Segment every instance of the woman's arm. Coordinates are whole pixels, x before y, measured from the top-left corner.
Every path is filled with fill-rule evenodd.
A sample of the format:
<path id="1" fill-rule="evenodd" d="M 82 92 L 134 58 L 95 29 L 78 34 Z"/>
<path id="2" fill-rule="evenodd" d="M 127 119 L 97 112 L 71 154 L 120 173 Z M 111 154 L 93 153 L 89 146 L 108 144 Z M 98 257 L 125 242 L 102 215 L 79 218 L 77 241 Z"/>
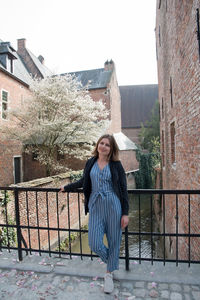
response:
<path id="1" fill-rule="evenodd" d="M 86 166 L 85 164 L 83 175 L 81 179 L 77 181 L 67 185 L 63 186 L 61 186 L 60 191 L 63 192 L 71 192 L 76 189 L 83 187 L 84 177 L 85 176 L 86 168 L 88 164 L 89 159 L 86 163 Z"/>
<path id="2" fill-rule="evenodd" d="M 124 215 L 128 216 L 129 206 L 128 194 L 127 190 L 127 186 L 126 175 L 123 167 L 120 161 L 119 163 L 119 179 L 119 183 L 121 192 L 122 200 L 122 216 Z"/>
<path id="3" fill-rule="evenodd" d="M 77 181 L 67 185 L 63 186 L 61 186 L 60 190 L 63 192 L 71 192 L 76 189 L 83 187 L 83 183 L 84 177 L 81 178 L 81 179 Z"/>

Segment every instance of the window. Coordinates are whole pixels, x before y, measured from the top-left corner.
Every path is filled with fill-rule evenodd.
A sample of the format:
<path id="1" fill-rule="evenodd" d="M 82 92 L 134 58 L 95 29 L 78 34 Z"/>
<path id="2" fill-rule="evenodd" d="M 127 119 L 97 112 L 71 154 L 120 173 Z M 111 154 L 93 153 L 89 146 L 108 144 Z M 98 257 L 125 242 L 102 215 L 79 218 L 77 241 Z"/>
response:
<path id="1" fill-rule="evenodd" d="M 164 118 L 164 100 L 162 96 L 161 109 L 161 114 L 163 120 Z"/>
<path id="2" fill-rule="evenodd" d="M 160 30 L 161 32 L 160 28 L 160 24 L 159 27 L 159 31 L 158 35 L 159 39 L 159 45 L 161 48 L 161 35 Z"/>
<path id="3" fill-rule="evenodd" d="M 171 103 L 171 107 L 173 107 L 173 96 L 172 83 L 172 79 L 170 76 L 170 93 Z"/>
<path id="4" fill-rule="evenodd" d="M 172 164 L 175 163 L 175 122 L 174 122 L 170 124 L 170 129 L 171 145 L 171 162 Z"/>
<path id="5" fill-rule="evenodd" d="M 200 31 L 199 16 L 199 9 L 196 9 L 196 15 L 197 29 L 196 33 L 197 33 L 198 46 L 199 58 L 199 63 L 200 61 Z"/>
<path id="6" fill-rule="evenodd" d="M 7 69 L 9 72 L 14 73 L 14 62 L 13 58 L 9 58 L 8 56 L 7 63 Z"/>
<path id="7" fill-rule="evenodd" d="M 1 113 L 2 119 L 7 119 L 8 102 L 8 92 L 7 92 L 4 90 L 2 90 L 1 98 L 2 102 L 1 109 Z"/>
<path id="8" fill-rule="evenodd" d="M 165 153 L 164 148 L 165 150 L 164 136 L 164 132 L 162 129 L 161 140 L 162 144 L 161 147 L 162 151 L 161 155 L 162 159 L 162 165 L 164 168 L 165 164 Z"/>

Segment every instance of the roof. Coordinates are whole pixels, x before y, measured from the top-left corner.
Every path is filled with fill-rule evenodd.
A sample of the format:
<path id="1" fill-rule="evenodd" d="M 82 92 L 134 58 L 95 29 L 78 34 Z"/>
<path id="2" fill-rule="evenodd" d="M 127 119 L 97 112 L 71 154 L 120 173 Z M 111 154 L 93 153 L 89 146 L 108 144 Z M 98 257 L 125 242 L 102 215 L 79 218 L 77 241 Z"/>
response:
<path id="1" fill-rule="evenodd" d="M 13 73 L 11 73 L 5 68 L 1 62 L 0 63 L 0 67 L 8 73 L 20 80 L 29 85 L 31 81 L 32 77 L 23 60 L 14 49 L 10 44 L 9 42 L 4 43 L 0 38 L 0 53 L 9 53 L 15 56 Z M 43 77 L 52 76 L 53 74 L 46 66 L 42 64 L 38 58 L 29 50 L 26 48 L 27 51 L 37 68 L 39 70 Z"/>
<path id="2" fill-rule="evenodd" d="M 158 84 L 149 84 L 147 85 L 135 85 L 123 86 L 119 86 L 121 98 L 121 104 L 122 124 L 122 128 L 140 128 L 142 123 L 144 123 L 150 119 L 152 110 L 156 101 L 158 100 Z"/>
<path id="3" fill-rule="evenodd" d="M 70 74 L 71 75 L 75 75 L 78 81 L 81 82 L 82 85 L 85 86 L 88 84 L 88 90 L 93 89 L 106 88 L 110 80 L 112 74 L 112 70 L 105 70 L 104 68 L 100 68 L 100 69 L 87 70 L 83 71 L 72 72 L 63 74 L 60 75 Z"/>
<path id="4" fill-rule="evenodd" d="M 32 59 L 37 68 L 40 72 L 44 78 L 48 76 L 52 76 L 53 74 L 53 72 L 48 69 L 44 64 L 42 64 L 38 58 L 38 57 L 35 56 L 31 51 L 26 48 L 26 49 L 28 53 Z"/>
<path id="5" fill-rule="evenodd" d="M 9 73 L 13 76 L 20 80 L 29 85 L 30 83 L 31 77 L 28 71 L 24 65 L 21 59 L 15 50 L 10 46 L 11 49 L 14 53 L 14 55 L 16 59 L 14 61 L 14 68 L 13 73 L 10 73 L 0 62 L 0 67 L 8 73 Z M 0 46 L 4 43 L 0 38 Z"/>
<path id="6" fill-rule="evenodd" d="M 133 141 L 132 141 L 125 135 L 121 132 L 117 133 L 114 133 L 113 135 L 117 144 L 119 148 L 119 150 L 137 150 L 137 147 Z"/>

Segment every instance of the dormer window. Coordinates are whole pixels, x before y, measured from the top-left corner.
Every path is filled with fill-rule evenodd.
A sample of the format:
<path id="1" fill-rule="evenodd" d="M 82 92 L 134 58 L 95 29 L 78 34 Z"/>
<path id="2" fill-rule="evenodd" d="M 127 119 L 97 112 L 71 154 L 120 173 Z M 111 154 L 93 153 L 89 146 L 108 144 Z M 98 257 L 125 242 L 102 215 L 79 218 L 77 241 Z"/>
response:
<path id="1" fill-rule="evenodd" d="M 2 119 L 7 119 L 8 103 L 8 92 L 4 90 L 2 90 L 1 95 L 1 115 Z"/>
<path id="2" fill-rule="evenodd" d="M 14 73 L 14 62 L 12 57 L 8 57 L 7 62 L 7 69 L 10 73 Z"/>
<path id="3" fill-rule="evenodd" d="M 0 62 L 7 71 L 11 73 L 14 73 L 14 60 L 17 59 L 17 56 L 13 53 L 16 52 L 10 44 L 9 42 L 1 42 L 0 45 Z"/>

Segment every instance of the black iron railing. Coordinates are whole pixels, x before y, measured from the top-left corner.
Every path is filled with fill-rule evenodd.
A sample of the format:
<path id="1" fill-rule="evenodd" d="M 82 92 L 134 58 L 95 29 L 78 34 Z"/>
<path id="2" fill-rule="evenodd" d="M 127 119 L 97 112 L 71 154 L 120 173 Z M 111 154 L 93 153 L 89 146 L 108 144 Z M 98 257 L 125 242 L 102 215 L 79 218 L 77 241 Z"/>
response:
<path id="1" fill-rule="evenodd" d="M 92 257 L 96 257 L 95 253 L 85 251 L 82 242 L 84 237 L 88 232 L 87 228 L 82 226 L 88 222 L 84 215 L 84 208 L 82 191 L 78 191 L 71 193 L 60 193 L 58 188 L 42 188 L 0 187 L 0 202 L 1 206 L 0 215 L 0 245 L 2 249 L 14 249 L 18 251 L 18 256 L 19 260 L 23 260 L 23 252 L 27 253 L 37 252 L 41 255 L 42 253 L 55 254 L 63 258 L 67 255 L 71 256 Z M 130 200 L 137 202 L 137 210 L 135 216 L 137 225 L 133 229 L 126 228 L 123 233 L 124 247 L 123 255 L 120 254 L 120 258 L 125 260 L 126 270 L 129 270 L 129 265 L 130 261 L 151 261 L 161 261 L 165 264 L 166 262 L 185 263 L 200 263 L 200 223 L 199 219 L 200 207 L 200 190 L 128 190 L 129 195 L 134 195 L 134 199 Z M 150 229 L 148 231 L 144 229 L 141 219 L 141 205 L 144 196 L 150 207 L 148 219 Z M 150 244 L 150 255 L 143 257 L 142 246 L 143 237 L 147 237 Z M 137 253 L 133 255 L 130 250 L 132 245 L 132 237 L 136 238 L 138 244 Z M 76 242 L 79 246 L 79 251 L 73 249 L 74 241 L 74 236 L 76 236 Z M 159 244 L 159 253 L 155 249 L 155 244 Z"/>

